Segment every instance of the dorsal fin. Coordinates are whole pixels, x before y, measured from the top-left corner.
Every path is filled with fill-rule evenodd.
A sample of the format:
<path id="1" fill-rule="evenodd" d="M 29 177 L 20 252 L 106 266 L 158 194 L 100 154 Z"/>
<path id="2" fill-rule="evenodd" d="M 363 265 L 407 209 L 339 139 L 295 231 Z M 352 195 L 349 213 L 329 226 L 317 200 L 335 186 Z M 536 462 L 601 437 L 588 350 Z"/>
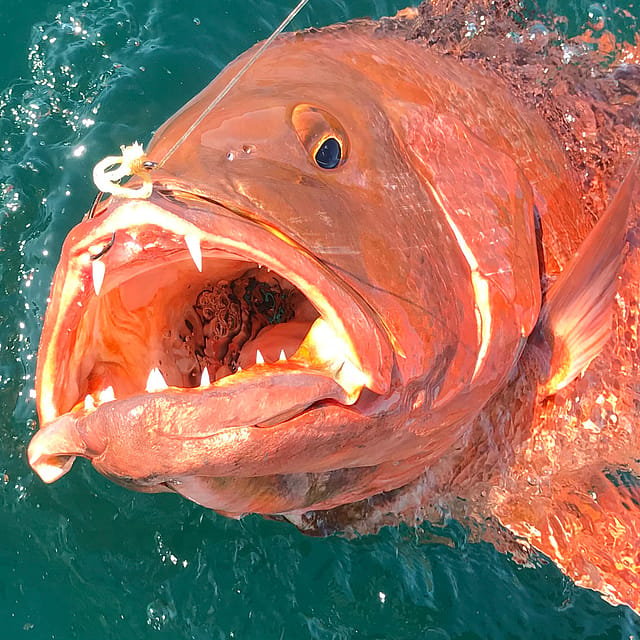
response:
<path id="1" fill-rule="evenodd" d="M 539 325 L 545 335 L 551 338 L 552 350 L 549 375 L 544 388 L 544 395 L 550 395 L 567 385 L 583 371 L 600 351 L 608 339 L 611 331 L 612 305 L 617 287 L 617 280 L 626 252 L 627 220 L 640 164 L 640 155 L 638 155 L 610 205 L 580 247 L 576 255 L 549 290 L 541 314 Z"/>

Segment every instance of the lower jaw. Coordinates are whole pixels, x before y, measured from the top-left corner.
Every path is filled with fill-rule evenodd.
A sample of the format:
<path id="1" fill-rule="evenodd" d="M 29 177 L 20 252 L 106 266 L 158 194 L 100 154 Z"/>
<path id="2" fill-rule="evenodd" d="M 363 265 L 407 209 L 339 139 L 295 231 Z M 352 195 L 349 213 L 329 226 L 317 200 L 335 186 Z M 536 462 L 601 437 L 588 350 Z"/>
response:
<path id="1" fill-rule="evenodd" d="M 238 517 L 250 513 L 269 515 L 299 515 L 310 511 L 327 510 L 360 501 L 377 494 L 404 486 L 424 473 L 427 462 L 423 457 L 415 457 L 407 460 L 384 463 L 369 467 L 344 468 L 320 473 L 301 473 L 254 477 L 215 478 L 200 476 L 187 477 L 158 489 L 173 491 L 201 505 L 229 517 Z"/>

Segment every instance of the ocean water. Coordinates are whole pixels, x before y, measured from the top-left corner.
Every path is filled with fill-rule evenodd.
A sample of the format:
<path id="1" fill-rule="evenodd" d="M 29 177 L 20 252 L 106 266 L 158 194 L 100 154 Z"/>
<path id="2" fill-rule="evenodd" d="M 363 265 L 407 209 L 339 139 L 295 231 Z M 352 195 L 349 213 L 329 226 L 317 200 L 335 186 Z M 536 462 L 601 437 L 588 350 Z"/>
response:
<path id="1" fill-rule="evenodd" d="M 64 235 L 78 222 L 96 194 L 89 175 L 96 162 L 134 139 L 147 143 L 156 128 L 242 50 L 268 35 L 294 3 L 281 0 L 30 0 L 0 0 L 0 12 L 0 350 L 0 640 L 95 639 L 368 639 L 636 639 L 640 633 L 640 619 L 627 608 L 609 606 L 595 593 L 578 588 L 542 557 L 527 567 L 519 566 L 487 544 L 469 544 L 463 529 L 454 522 L 439 533 L 440 543 L 430 541 L 430 526 L 390 528 L 356 540 L 307 538 L 290 526 L 249 516 L 239 521 L 228 520 L 172 495 L 139 495 L 114 486 L 81 461 L 58 483 L 46 487 L 28 468 L 25 448 L 36 425 L 33 389 L 36 350 L 50 283 Z M 353 17 L 390 15 L 407 3 L 388 0 L 316 0 L 294 21 L 294 27 L 319 26 Z M 578 31 L 590 12 L 603 10 L 613 30 L 631 38 L 636 27 L 636 7 L 625 5 L 630 15 L 614 14 L 614 6 L 554 3 L 549 8 L 568 17 L 568 29 Z"/>

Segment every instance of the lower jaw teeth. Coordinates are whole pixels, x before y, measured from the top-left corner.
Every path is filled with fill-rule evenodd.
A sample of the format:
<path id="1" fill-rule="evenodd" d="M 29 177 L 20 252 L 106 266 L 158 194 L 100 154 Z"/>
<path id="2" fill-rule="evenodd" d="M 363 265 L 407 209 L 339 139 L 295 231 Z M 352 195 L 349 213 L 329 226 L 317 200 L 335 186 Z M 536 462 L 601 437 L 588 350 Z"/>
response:
<path id="1" fill-rule="evenodd" d="M 211 384 L 209 372 L 207 367 L 205 367 L 202 372 L 200 387 L 207 387 Z"/>
<path id="2" fill-rule="evenodd" d="M 113 386 L 109 386 L 101 391 L 99 395 L 99 402 L 104 403 L 109 402 L 115 400 L 115 395 L 114 391 Z"/>
<path id="3" fill-rule="evenodd" d="M 150 372 L 147 380 L 146 387 L 146 391 L 150 393 L 161 391 L 165 390 L 168 386 L 159 368 L 153 368 Z"/>
<path id="4" fill-rule="evenodd" d="M 348 347 L 336 334 L 325 320 L 318 318 L 313 324 L 297 350 L 289 360 L 293 366 L 300 366 L 324 372 L 335 380 L 344 390 L 349 404 L 356 401 L 367 382 L 367 376 L 347 358 Z M 84 399 L 84 409 L 88 412 L 105 403 L 116 400 L 113 386 L 109 386 L 97 393 L 98 401 L 89 393 Z M 159 368 L 155 367 L 150 370 L 145 389 L 147 393 L 155 393 L 165 391 L 169 386 Z M 204 388 L 211 386 L 211 378 L 208 368 L 204 366 L 199 387 Z M 255 365 L 269 367 L 259 349 L 256 349 Z M 287 361 L 285 350 L 281 348 L 278 362 Z M 237 372 L 243 371 L 239 366 Z"/>

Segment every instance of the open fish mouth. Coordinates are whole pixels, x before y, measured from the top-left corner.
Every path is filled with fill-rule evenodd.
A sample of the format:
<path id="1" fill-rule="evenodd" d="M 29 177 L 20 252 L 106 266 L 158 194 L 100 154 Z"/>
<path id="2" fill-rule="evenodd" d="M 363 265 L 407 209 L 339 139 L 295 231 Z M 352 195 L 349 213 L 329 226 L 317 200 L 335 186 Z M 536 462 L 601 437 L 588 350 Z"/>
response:
<path id="1" fill-rule="evenodd" d="M 105 438 L 97 445 L 85 431 L 81 445 L 76 438 L 56 437 L 56 426 L 63 418 L 77 426 L 108 414 L 111 425 L 121 411 L 123 423 L 130 423 L 133 403 L 143 412 L 146 397 L 162 395 L 167 402 L 187 407 L 197 403 L 209 416 L 208 425 L 185 414 L 184 421 L 162 427 L 177 437 L 205 437 L 220 430 L 241 427 L 267 428 L 287 421 L 321 402 L 357 403 L 365 387 L 379 395 L 389 392 L 393 357 L 387 336 L 376 316 L 357 293 L 321 261 L 279 232 L 249 215 L 176 189 L 156 190 L 150 200 L 107 200 L 95 217 L 80 224 L 70 235 L 64 247 L 43 332 L 47 348 L 38 363 L 37 398 L 42 428 L 29 445 L 29 463 L 44 481 L 53 482 L 69 469 L 76 455 L 99 457 Z"/>

